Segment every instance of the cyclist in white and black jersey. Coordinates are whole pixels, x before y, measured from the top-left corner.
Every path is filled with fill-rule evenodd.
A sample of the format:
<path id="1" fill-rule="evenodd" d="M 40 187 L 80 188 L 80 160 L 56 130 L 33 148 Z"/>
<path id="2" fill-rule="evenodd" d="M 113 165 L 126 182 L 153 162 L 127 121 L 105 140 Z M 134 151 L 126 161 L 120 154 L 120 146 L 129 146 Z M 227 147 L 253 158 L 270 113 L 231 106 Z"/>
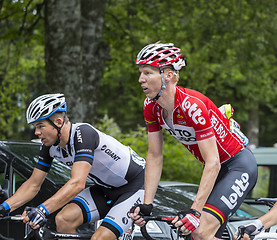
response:
<path id="1" fill-rule="evenodd" d="M 83 123 L 76 124 L 71 124 L 70 135 L 69 141 L 67 143 L 65 149 L 58 145 L 59 146 L 42 146 L 40 154 L 40 160 L 35 167 L 44 171 L 49 171 L 53 157 L 71 168 L 74 162 L 85 161 L 96 167 L 91 167 L 89 173 L 89 174 L 95 181 L 98 185 L 106 186 L 107 188 L 120 187 L 132 181 L 143 169 L 145 164 L 145 160 L 137 155 L 132 149 L 122 144 L 112 137 L 101 132 L 89 124 Z"/>
<path id="2" fill-rule="evenodd" d="M 122 144 L 112 137 L 103 133 L 87 123 L 71 123 L 66 114 L 66 102 L 63 94 L 48 94 L 36 98 L 29 106 L 27 110 L 27 121 L 35 126 L 35 133 L 41 140 L 43 144 L 40 151 L 39 159 L 30 178 L 21 186 L 13 196 L 0 205 L 0 214 L 4 215 L 30 201 L 38 192 L 50 168 L 54 158 L 71 168 L 71 179 L 55 194 L 43 203 L 36 207 L 29 207 L 23 212 L 24 222 L 28 222 L 35 229 L 45 224 L 47 216 L 57 210 L 63 208 L 57 215 L 55 221 L 59 232 L 75 233 L 77 227 L 83 223 L 103 219 L 101 226 L 97 229 L 91 239 L 116 239 L 131 227 L 131 220 L 129 216 L 129 211 L 132 206 L 142 203 L 144 195 L 144 174 L 145 160 L 139 156 L 130 148 Z M 95 185 L 85 189 L 85 184 L 89 174 L 95 181 Z"/>

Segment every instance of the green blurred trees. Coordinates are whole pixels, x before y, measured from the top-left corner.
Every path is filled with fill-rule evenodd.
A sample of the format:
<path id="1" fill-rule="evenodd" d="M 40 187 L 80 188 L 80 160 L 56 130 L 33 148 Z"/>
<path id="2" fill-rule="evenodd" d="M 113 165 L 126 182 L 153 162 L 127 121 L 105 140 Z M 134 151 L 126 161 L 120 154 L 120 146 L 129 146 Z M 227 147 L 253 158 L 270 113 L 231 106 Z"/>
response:
<path id="1" fill-rule="evenodd" d="M 83 92 L 74 85 L 73 90 L 80 91 L 80 95 L 72 94 L 72 102 L 79 103 L 79 95 L 85 99 L 98 95 L 97 110 L 93 103 L 87 106 L 98 120 L 102 118 L 109 122 L 110 117 L 115 120 L 121 139 L 125 139 L 142 155 L 146 156 L 147 135 L 144 128 L 143 111 L 143 101 L 145 97 L 138 82 L 139 72 L 134 63 L 138 51 L 147 44 L 158 41 L 171 42 L 182 49 L 189 65 L 181 72 L 180 85 L 200 91 L 209 97 L 219 106 L 225 103 L 231 103 L 235 109 L 234 118 L 240 122 L 245 133 L 247 131 L 252 143 L 258 144 L 258 135 L 260 130 L 259 145 L 270 146 L 276 142 L 275 134 L 277 127 L 274 121 L 276 117 L 276 36 L 277 20 L 275 0 L 260 1 L 234 0 L 196 0 L 189 1 L 175 0 L 106 0 L 104 24 L 103 39 L 100 45 L 93 45 L 96 39 L 92 39 L 90 30 L 83 36 L 87 45 L 81 43 L 76 56 L 86 49 L 85 58 L 90 62 L 82 61 L 80 74 L 64 75 L 69 76 L 76 76 L 74 80 L 85 90 Z M 0 1 L 0 88 L 0 139 L 31 139 L 25 119 L 26 105 L 33 97 L 44 93 L 56 86 L 71 89 L 65 76 L 57 80 L 54 76 L 59 76 L 59 72 L 53 68 L 45 68 L 45 35 L 50 32 L 45 27 L 45 1 L 41 0 L 19 1 L 18 0 Z M 181 144 L 165 135 L 164 166 L 170 166 L 167 173 L 162 174 L 170 179 L 172 170 L 177 177 L 175 166 L 182 164 L 193 167 L 194 161 Z M 94 72 L 101 86 L 94 85 L 89 77 L 90 72 L 103 68 L 104 74 L 102 79 Z M 97 15 L 88 6 L 86 14 L 88 21 L 92 21 Z M 55 57 L 51 63 L 54 67 L 56 58 L 59 71 L 67 62 Z M 83 32 L 98 26 L 83 21 Z M 98 59 L 107 60 L 105 65 L 97 64 Z M 186 163 L 182 162 L 174 163 L 185 158 L 193 161 Z M 96 52 L 104 46 L 108 53 Z M 44 76 L 52 76 L 53 81 L 46 81 Z M 68 26 L 74 36 L 74 26 Z M 71 13 L 64 8 L 62 14 Z M 56 14 L 62 5 L 57 4 Z M 72 108 L 71 115 L 77 114 Z M 60 51 L 64 53 L 68 50 L 64 48 Z M 67 20 L 66 25 L 74 24 Z M 71 41 L 69 37 L 61 40 Z M 182 172 L 178 178 L 182 179 Z M 56 1 L 46 1 L 52 3 Z M 108 115 L 108 119 L 103 118 Z"/>
<path id="2" fill-rule="evenodd" d="M 136 127 L 137 123 L 143 124 L 142 116 L 143 112 L 142 108 L 144 96 L 137 82 L 139 75 L 134 64 L 137 52 L 145 45 L 160 40 L 164 42 L 172 42 L 182 49 L 187 59 L 188 66 L 181 73 L 180 85 L 197 90 L 205 94 L 219 106 L 225 103 L 231 103 L 235 109 L 235 118 L 242 124 L 243 130 L 249 137 L 251 142 L 258 146 L 258 128 L 268 128 L 268 126 L 261 126 L 265 118 L 261 119 L 259 127 L 259 115 L 263 115 L 263 107 L 268 108 L 267 116 L 276 112 L 276 39 L 276 4 L 273 0 L 263 1 L 248 1 L 244 0 L 178 1 L 174 0 L 160 1 L 110 0 L 107 5 L 106 14 L 106 29 L 104 33 L 105 39 L 111 47 L 111 60 L 107 62 L 104 77 L 101 83 L 100 113 L 108 112 L 124 130 Z M 261 144 L 266 143 L 261 138 Z"/>
<path id="3" fill-rule="evenodd" d="M 26 104 L 33 93 L 43 91 L 45 84 L 44 78 L 45 72 L 44 68 L 45 64 L 44 59 L 44 32 L 43 23 L 41 20 L 41 1 L 36 0 L 26 3 L 15 1 L 0 1 L 0 26 L 1 30 L 0 35 L 0 139 L 29 139 L 29 126 L 26 130 L 25 110 Z"/>

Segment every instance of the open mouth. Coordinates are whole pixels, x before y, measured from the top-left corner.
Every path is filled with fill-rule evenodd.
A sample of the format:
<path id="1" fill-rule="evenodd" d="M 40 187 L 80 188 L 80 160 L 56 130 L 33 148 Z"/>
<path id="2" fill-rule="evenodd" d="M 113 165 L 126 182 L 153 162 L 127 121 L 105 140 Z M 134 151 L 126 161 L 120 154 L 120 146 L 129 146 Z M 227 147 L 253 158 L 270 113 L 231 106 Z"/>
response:
<path id="1" fill-rule="evenodd" d="M 148 88 L 144 87 L 142 87 L 142 88 L 144 92 L 148 90 Z"/>

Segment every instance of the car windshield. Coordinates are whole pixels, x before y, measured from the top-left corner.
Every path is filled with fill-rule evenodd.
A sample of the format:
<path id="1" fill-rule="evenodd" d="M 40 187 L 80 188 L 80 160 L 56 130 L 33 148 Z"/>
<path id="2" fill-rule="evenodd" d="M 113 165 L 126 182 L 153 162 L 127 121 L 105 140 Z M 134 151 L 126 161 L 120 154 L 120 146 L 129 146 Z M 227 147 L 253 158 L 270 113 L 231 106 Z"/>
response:
<path id="1" fill-rule="evenodd" d="M 16 143 L 4 142 L 0 142 L 0 147 L 4 148 L 15 155 L 33 168 L 38 160 L 38 156 L 41 144 L 35 143 Z M 50 170 L 47 176 L 49 179 L 57 184 L 64 184 L 70 179 L 71 175 L 71 169 L 67 166 L 54 159 Z M 92 180 L 88 178 L 87 181 L 89 183 L 93 183 L 93 181 Z"/>
<path id="2" fill-rule="evenodd" d="M 230 221 L 245 220 L 259 217 L 263 215 L 264 213 L 261 211 L 245 203 L 242 203 L 238 210 L 231 216 Z"/>
<path id="3" fill-rule="evenodd" d="M 167 184 L 162 182 L 161 184 L 163 189 L 166 190 L 176 193 L 179 195 L 186 196 L 189 200 L 190 198 L 191 202 L 189 205 L 189 207 L 191 206 L 192 202 L 195 197 L 198 190 L 198 185 L 192 185 L 184 183 L 178 183 L 174 185 L 174 183 Z M 229 220 L 231 221 L 244 220 L 245 220 L 262 216 L 264 213 L 261 211 L 247 204 L 243 203 L 240 207 L 232 216 Z"/>
<path id="4" fill-rule="evenodd" d="M 178 194 L 182 194 L 186 196 L 188 198 L 192 200 L 195 198 L 198 190 L 198 185 L 192 185 L 183 183 L 183 185 L 179 185 L 173 186 L 168 184 L 167 186 L 165 183 L 161 183 L 163 184 L 161 186 L 167 189 L 169 189 L 174 192 Z"/>

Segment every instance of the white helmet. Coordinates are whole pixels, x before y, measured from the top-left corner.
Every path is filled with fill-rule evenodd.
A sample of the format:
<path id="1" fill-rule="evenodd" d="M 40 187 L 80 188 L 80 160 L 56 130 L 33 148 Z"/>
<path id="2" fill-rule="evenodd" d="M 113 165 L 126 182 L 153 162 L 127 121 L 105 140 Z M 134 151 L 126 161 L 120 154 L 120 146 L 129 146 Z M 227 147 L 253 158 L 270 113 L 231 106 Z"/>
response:
<path id="1" fill-rule="evenodd" d="M 57 94 L 49 94 L 43 95 L 39 97 L 32 101 L 28 108 L 26 112 L 26 117 L 28 124 L 29 124 L 45 119 L 49 118 L 53 113 L 58 112 L 66 112 L 67 108 L 64 95 L 59 93 Z"/>

